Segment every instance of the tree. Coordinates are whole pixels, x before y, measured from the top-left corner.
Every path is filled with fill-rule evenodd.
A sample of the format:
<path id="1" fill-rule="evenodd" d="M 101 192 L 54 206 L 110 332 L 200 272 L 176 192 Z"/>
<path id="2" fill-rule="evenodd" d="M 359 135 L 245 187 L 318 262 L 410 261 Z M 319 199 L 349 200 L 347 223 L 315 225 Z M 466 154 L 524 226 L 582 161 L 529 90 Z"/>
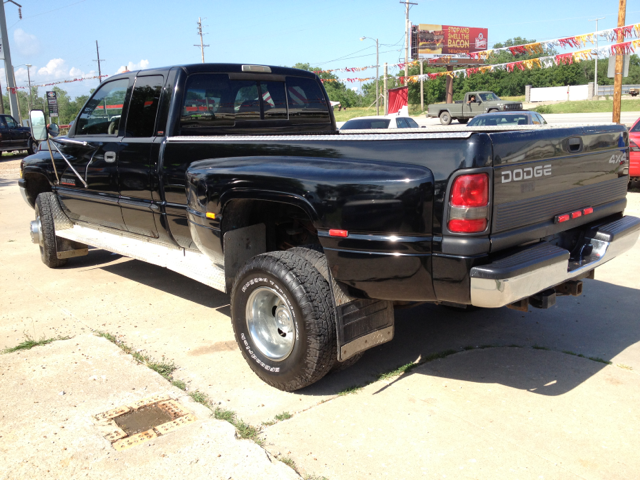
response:
<path id="1" fill-rule="evenodd" d="M 352 90 L 347 88 L 346 85 L 339 81 L 337 76 L 329 72 L 322 72 L 317 74 L 323 80 L 330 80 L 328 81 L 324 81 L 323 84 L 331 101 L 338 101 L 344 107 L 354 107 L 362 105 L 362 99 L 357 93 Z M 298 69 L 315 72 L 322 70 L 316 67 L 311 67 L 309 63 L 297 63 L 292 67 Z"/>

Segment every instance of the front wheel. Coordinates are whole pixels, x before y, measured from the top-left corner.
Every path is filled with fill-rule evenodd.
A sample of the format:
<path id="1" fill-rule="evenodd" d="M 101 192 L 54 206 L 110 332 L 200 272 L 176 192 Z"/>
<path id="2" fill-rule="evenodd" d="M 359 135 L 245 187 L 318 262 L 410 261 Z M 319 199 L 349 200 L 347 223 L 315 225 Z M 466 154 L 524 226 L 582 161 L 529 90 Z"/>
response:
<path id="1" fill-rule="evenodd" d="M 446 112 L 442 112 L 439 117 L 442 125 L 448 125 L 450 124 L 452 119 L 450 113 L 445 111 Z"/>
<path id="2" fill-rule="evenodd" d="M 469 120 L 468 118 L 459 118 L 457 119 L 460 124 L 467 124 Z"/>
<path id="3" fill-rule="evenodd" d="M 35 154 L 36 153 L 38 149 L 38 145 L 33 139 L 29 139 L 27 149 L 28 154 L 31 155 Z"/>
<path id="4" fill-rule="evenodd" d="M 57 259 L 57 246 L 52 208 L 52 202 L 56 201 L 54 193 L 46 192 L 38 195 L 36 200 L 35 209 L 35 220 L 31 225 L 31 230 L 32 240 L 39 245 L 42 262 L 50 268 L 57 268 L 66 264 L 67 259 Z"/>
<path id="5" fill-rule="evenodd" d="M 305 259 L 291 252 L 269 252 L 250 259 L 236 277 L 231 296 L 232 323 L 237 343 L 250 367 L 265 383 L 285 391 L 294 391 L 315 383 L 328 373 L 333 366 L 337 353 L 334 313 L 331 304 L 329 286 L 323 276 Z"/>

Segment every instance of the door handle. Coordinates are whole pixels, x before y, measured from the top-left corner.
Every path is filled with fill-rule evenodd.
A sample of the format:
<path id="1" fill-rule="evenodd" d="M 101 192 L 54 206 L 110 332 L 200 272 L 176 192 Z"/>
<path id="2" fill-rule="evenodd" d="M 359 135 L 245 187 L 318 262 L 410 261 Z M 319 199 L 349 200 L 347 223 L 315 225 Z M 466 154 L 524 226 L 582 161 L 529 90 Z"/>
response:
<path id="1" fill-rule="evenodd" d="M 114 163 L 116 160 L 116 153 L 114 152 L 105 152 L 104 157 L 105 162 L 108 163 Z"/>

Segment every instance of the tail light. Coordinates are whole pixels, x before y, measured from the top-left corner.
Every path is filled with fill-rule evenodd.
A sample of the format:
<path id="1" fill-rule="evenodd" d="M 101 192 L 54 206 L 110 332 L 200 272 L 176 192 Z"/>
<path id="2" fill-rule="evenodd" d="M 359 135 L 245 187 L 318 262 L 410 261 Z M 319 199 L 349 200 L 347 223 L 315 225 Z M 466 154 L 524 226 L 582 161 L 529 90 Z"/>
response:
<path id="1" fill-rule="evenodd" d="M 476 233 L 483 232 L 487 227 L 488 222 L 489 184 L 489 178 L 486 173 L 463 175 L 457 177 L 452 186 L 449 201 L 449 215 L 448 228 L 451 232 L 462 233 Z"/>
<path id="2" fill-rule="evenodd" d="M 634 141 L 630 141 L 630 150 L 634 152 L 640 152 L 640 148 Z"/>

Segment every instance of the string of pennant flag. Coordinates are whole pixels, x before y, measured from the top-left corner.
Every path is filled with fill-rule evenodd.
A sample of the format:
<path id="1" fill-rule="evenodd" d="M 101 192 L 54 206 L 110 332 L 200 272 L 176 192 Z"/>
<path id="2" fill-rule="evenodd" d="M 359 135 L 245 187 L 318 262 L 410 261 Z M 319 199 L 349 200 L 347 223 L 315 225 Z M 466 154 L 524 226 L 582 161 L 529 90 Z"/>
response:
<path id="1" fill-rule="evenodd" d="M 479 73 L 485 73 L 500 70 L 505 70 L 509 72 L 516 70 L 526 71 L 536 68 L 547 68 L 560 65 L 567 65 L 593 59 L 596 55 L 601 58 L 613 55 L 634 53 L 637 48 L 640 52 L 640 39 L 633 41 L 617 44 L 596 49 L 589 49 L 563 54 L 513 62 L 476 67 L 443 72 L 431 73 L 406 77 L 408 82 L 416 82 L 435 79 L 442 76 L 463 77 Z M 400 83 L 404 82 L 405 77 L 400 77 Z"/>
<path id="2" fill-rule="evenodd" d="M 442 76 L 457 76 L 478 73 L 484 73 L 498 69 L 505 69 L 512 72 L 516 69 L 522 70 L 534 68 L 543 68 L 555 65 L 576 63 L 585 60 L 590 60 L 597 56 L 604 56 L 640 52 L 640 23 L 621 27 L 613 28 L 585 34 L 509 47 L 501 47 L 479 52 L 470 53 L 468 56 L 475 59 L 486 59 L 493 54 L 506 51 L 514 55 L 523 54 L 543 54 L 547 49 L 559 47 L 564 48 L 579 48 L 595 45 L 597 37 L 613 42 L 618 40 L 618 36 L 627 42 L 617 43 L 609 46 L 596 48 L 585 48 L 579 51 L 535 59 L 481 67 L 463 69 L 452 72 L 443 72 L 412 76 L 408 77 L 408 81 L 416 81 L 432 79 Z M 357 72 L 377 67 L 373 65 L 364 67 L 352 67 L 327 70 L 318 70 L 313 73 Z M 322 82 L 347 82 L 352 83 L 370 81 L 372 78 L 323 79 Z M 390 69 L 404 69 L 406 65 L 411 66 L 418 65 L 420 61 L 416 60 L 411 62 L 388 65 Z M 463 57 L 468 55 L 452 55 L 452 57 Z M 404 77 L 399 78 L 404 82 Z"/>
<path id="3" fill-rule="evenodd" d="M 108 75 L 99 75 L 101 76 L 84 77 L 66 80 L 55 82 L 43 84 L 32 84 L 31 87 L 45 87 L 57 85 L 61 84 L 70 83 L 87 80 L 98 79 L 108 77 Z M 7 89 L 13 94 L 17 93 L 18 90 L 24 89 L 28 89 L 28 86 L 18 86 L 16 87 L 8 87 Z"/>

